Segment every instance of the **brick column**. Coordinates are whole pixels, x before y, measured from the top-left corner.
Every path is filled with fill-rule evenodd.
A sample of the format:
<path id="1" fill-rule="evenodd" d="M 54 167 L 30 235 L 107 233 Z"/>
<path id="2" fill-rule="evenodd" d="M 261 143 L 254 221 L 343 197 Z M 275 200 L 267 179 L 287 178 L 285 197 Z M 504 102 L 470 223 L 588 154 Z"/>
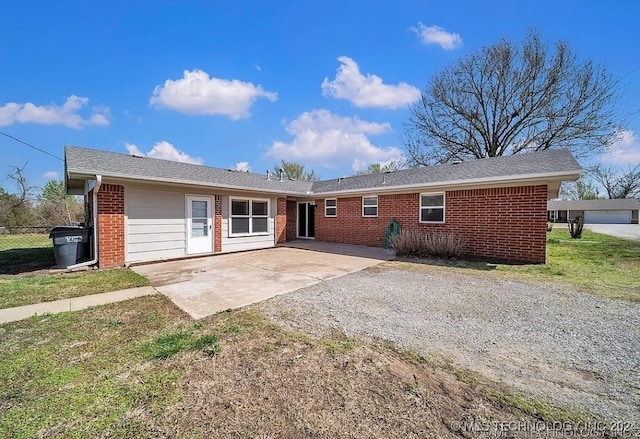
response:
<path id="1" fill-rule="evenodd" d="M 287 242 L 287 236 L 286 232 L 287 226 L 287 199 L 282 197 L 277 199 L 276 226 L 275 235 L 277 244 Z"/>
<path id="2" fill-rule="evenodd" d="M 214 252 L 218 253 L 222 251 L 222 202 L 220 195 L 214 195 L 214 200 Z"/>
<path id="3" fill-rule="evenodd" d="M 123 266 L 125 262 L 125 256 L 124 187 L 120 185 L 110 184 L 103 184 L 98 193 L 98 254 L 99 258 L 98 262 L 99 268 L 111 268 Z"/>

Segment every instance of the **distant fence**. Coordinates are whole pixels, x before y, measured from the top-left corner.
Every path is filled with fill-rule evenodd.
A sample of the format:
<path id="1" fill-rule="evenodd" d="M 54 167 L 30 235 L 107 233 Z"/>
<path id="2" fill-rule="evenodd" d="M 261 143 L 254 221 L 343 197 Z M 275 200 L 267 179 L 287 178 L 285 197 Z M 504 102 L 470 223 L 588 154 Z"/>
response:
<path id="1" fill-rule="evenodd" d="M 22 226 L 18 227 L 8 226 L 0 226 L 0 275 L 23 273 L 48 268 L 55 264 L 51 239 L 49 239 L 49 232 L 53 226 Z"/>

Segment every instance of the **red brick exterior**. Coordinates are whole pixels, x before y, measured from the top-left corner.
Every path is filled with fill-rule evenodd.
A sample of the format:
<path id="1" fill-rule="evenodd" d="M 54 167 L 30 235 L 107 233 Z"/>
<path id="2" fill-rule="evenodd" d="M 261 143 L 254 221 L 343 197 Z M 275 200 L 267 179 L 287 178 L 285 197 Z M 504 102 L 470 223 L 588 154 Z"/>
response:
<path id="1" fill-rule="evenodd" d="M 389 221 L 396 219 L 403 229 L 415 229 L 427 232 L 438 230 L 455 232 L 465 239 L 468 256 L 517 262 L 544 263 L 546 258 L 546 233 L 547 185 L 532 186 L 445 191 L 445 224 L 419 224 L 419 193 L 392 195 L 378 195 L 378 217 L 365 219 L 362 215 L 362 197 L 337 198 L 337 218 L 324 217 L 324 199 L 316 200 L 315 236 L 317 240 L 373 246 L 383 246 L 386 227 Z M 290 223 L 297 213 L 288 211 Z"/>
<path id="2" fill-rule="evenodd" d="M 214 195 L 214 252 L 218 253 L 222 251 L 222 200 L 220 195 Z"/>
<path id="3" fill-rule="evenodd" d="M 125 262 L 125 210 L 124 187 L 120 185 L 110 184 L 102 184 L 98 193 L 98 249 L 99 259 L 98 263 L 100 268 L 111 268 L 123 266 Z"/>
<path id="4" fill-rule="evenodd" d="M 277 244 L 287 242 L 287 202 L 286 198 L 277 198 L 277 207 L 275 225 L 275 240 Z"/>
<path id="5" fill-rule="evenodd" d="M 294 200 L 286 200 L 286 215 L 287 219 L 286 226 L 286 241 L 294 241 L 297 237 L 297 232 L 296 228 L 297 222 L 297 202 Z"/>

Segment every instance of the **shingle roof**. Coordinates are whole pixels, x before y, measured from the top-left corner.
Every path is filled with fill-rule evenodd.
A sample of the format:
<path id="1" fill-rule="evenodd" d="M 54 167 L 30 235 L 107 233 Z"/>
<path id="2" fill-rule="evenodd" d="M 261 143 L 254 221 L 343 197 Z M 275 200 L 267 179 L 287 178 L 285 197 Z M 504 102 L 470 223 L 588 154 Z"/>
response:
<path id="1" fill-rule="evenodd" d="M 640 200 L 634 199 L 599 199 L 595 200 L 552 200 L 548 201 L 548 210 L 636 210 L 640 209 Z"/>
<path id="2" fill-rule="evenodd" d="M 551 150 L 523 155 L 506 156 L 481 159 L 454 164 L 415 168 L 387 173 L 350 177 L 318 182 L 314 184 L 313 191 L 323 193 L 350 191 L 366 189 L 387 188 L 398 186 L 414 186 L 444 183 L 460 183 L 471 180 L 494 179 L 526 178 L 526 176 L 581 173 L 582 169 L 575 159 L 568 150 Z"/>
<path id="3" fill-rule="evenodd" d="M 109 177 L 191 184 L 236 189 L 243 189 L 284 194 L 309 195 L 356 192 L 369 190 L 376 191 L 413 187 L 472 183 L 482 181 L 503 181 L 532 178 L 548 177 L 557 179 L 564 176 L 577 178 L 582 169 L 568 150 L 554 150 L 511 156 L 488 158 L 454 164 L 415 168 L 379 174 L 374 174 L 313 182 L 285 180 L 281 182 L 275 175 L 268 181 L 265 175 L 230 170 L 178 162 L 77 147 L 67 146 L 65 150 L 65 163 L 68 185 L 78 184 L 80 180 L 97 174 Z"/>
<path id="4" fill-rule="evenodd" d="M 268 181 L 265 175 L 172 161 L 77 147 L 67 145 L 65 152 L 66 173 L 73 175 L 92 175 L 99 174 L 104 176 L 180 183 L 253 190 L 287 194 L 303 194 L 311 190 L 312 183 L 305 181 L 279 180 L 277 176 L 272 176 Z"/>

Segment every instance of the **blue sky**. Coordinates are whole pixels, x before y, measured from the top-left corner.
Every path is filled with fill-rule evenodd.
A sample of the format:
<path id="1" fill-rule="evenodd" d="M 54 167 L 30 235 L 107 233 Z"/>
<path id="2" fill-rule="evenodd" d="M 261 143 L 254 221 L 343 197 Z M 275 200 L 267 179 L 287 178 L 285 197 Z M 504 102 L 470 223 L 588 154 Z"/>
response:
<path id="1" fill-rule="evenodd" d="M 622 79 L 624 87 L 623 108 L 629 123 L 614 150 L 602 160 L 617 165 L 640 161 L 640 30 L 640 3 L 634 0 L 602 1 L 541 0 L 536 2 L 395 0 L 391 1 L 175 1 L 24 1 L 4 3 L 0 16 L 0 130 L 62 158 L 64 144 L 196 162 L 215 167 L 248 169 L 262 174 L 282 158 L 299 161 L 326 179 L 350 174 L 372 162 L 384 162 L 398 157 L 403 151 L 402 135 L 408 107 L 433 74 L 465 54 L 506 37 L 519 41 L 533 25 L 548 43 L 563 38 L 582 56 L 604 63 L 611 72 Z M 12 189 L 4 177 L 12 166 L 24 166 L 31 185 L 41 186 L 50 178 L 62 178 L 63 162 L 0 135 L 0 185 Z"/>

